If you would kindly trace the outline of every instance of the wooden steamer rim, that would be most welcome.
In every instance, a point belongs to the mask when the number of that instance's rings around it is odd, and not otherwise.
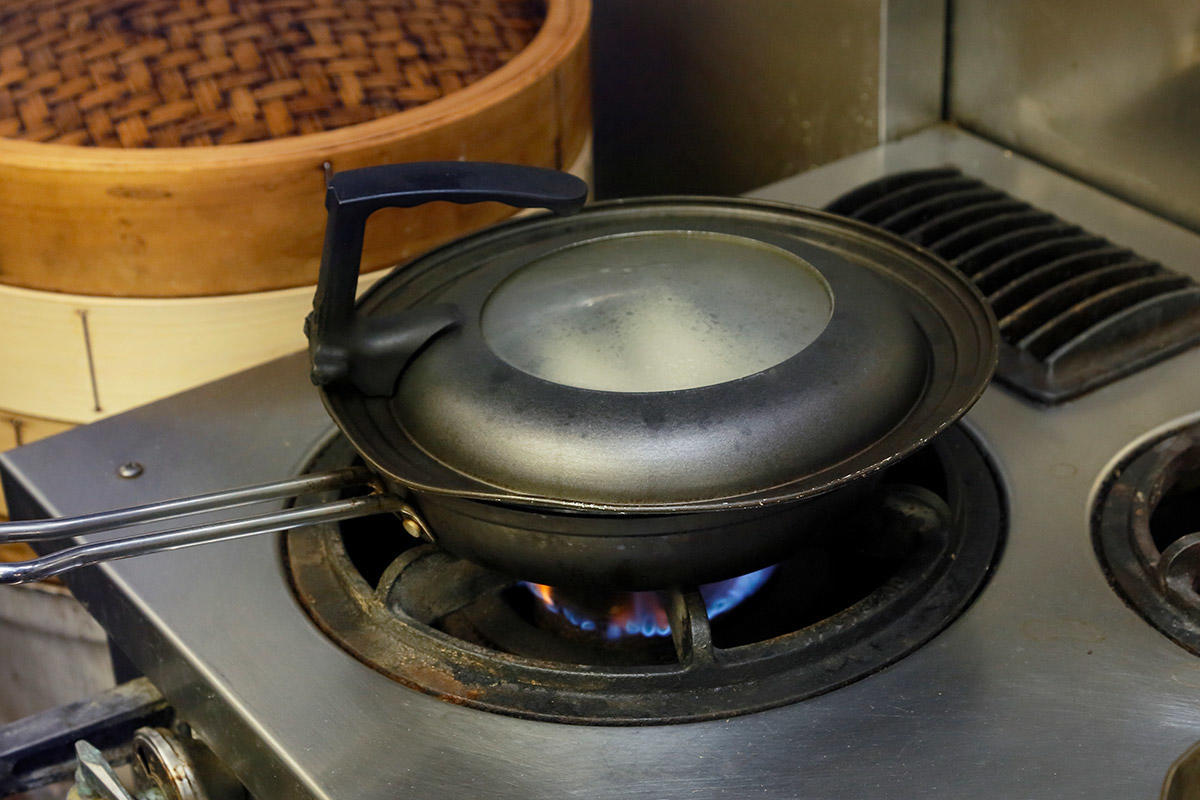
[[[382,118],[316,133],[227,145],[141,149],[64,145],[0,137],[0,282],[26,288],[108,296],[163,297],[244,293],[311,284],[315,279],[323,219],[324,163],[339,171],[389,161],[444,159],[498,160],[562,168],[580,156],[590,127],[587,36],[591,0],[547,0],[547,15],[532,41],[503,66],[469,85],[420,106]],[[424,217],[394,234],[369,231],[363,271],[380,268],[509,215],[510,210],[489,205],[407,211]],[[274,238],[278,256],[253,242]],[[153,251],[152,259],[137,263],[137,248]]]

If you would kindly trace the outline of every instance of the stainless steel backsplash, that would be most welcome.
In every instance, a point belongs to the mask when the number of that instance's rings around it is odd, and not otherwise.
[[[881,0],[594,0],[593,46],[596,189],[599,196],[681,193],[735,194],[879,143]]]
[[[1200,4],[1192,0],[1000,0],[953,0],[949,116],[959,124],[1196,229],[1200,229]]]

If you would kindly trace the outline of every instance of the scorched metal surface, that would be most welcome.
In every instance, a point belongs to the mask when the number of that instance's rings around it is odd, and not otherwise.
[[[1089,519],[1094,492],[1117,458],[1144,438],[1200,417],[1200,351],[1191,351],[1061,407],[1044,410],[993,386],[965,420],[992,453],[1009,493],[1008,546],[991,581],[962,617],[913,655],[852,685],[797,704],[722,721],[628,728],[573,726],[519,719],[451,705],[399,685],[352,658],[323,636],[299,609],[284,579],[277,541],[262,537],[115,563],[75,575],[71,585],[121,645],[258,797],[374,800],[394,797],[585,798],[765,797],[776,798],[1129,798],[1154,796],[1171,761],[1200,737],[1200,660],[1169,641],[1122,603],[1108,584],[1092,552]],[[18,506],[35,502],[58,515],[121,506],[290,474],[329,428],[298,356],[2,456]],[[762,196],[820,206],[847,189],[889,171],[950,163],[1189,274],[1200,277],[1200,237],[955,130],[935,129],[762,190]],[[116,468],[133,459],[146,466],[140,478],[120,479]]]

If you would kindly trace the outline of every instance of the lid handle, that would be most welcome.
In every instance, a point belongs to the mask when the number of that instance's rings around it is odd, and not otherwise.
[[[326,193],[327,226],[313,309],[305,323],[314,384],[328,385],[347,380],[367,396],[389,396],[401,371],[417,350],[432,337],[461,323],[457,309],[449,304],[409,310],[387,318],[358,321],[354,308],[366,219],[383,207],[412,207],[437,200],[464,204],[491,201],[521,208],[546,208],[561,214],[575,213],[585,204],[588,184],[571,175],[550,169],[498,163],[452,161],[382,165],[338,173],[329,180]]]

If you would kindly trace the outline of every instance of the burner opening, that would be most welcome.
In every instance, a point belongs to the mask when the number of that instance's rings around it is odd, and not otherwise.
[[[542,597],[523,582],[518,582],[503,591],[499,599],[504,610],[501,615],[505,622],[488,627],[488,621],[481,621],[478,611],[465,613],[466,630],[460,630],[465,639],[479,641],[481,636],[491,634],[490,646],[516,656],[535,657],[559,663],[613,666],[663,666],[676,663],[677,659],[668,624],[666,635],[619,634],[609,639],[605,629],[594,625],[584,626],[582,617],[576,616],[574,622],[563,613],[563,607],[553,612]],[[638,595],[656,595],[651,602],[665,602],[660,593],[646,592]]]
[[[924,487],[940,497],[945,497],[948,490],[948,481],[944,463],[934,448],[926,447],[909,456],[901,462],[888,468],[885,480],[887,484],[904,484]]]
[[[1181,646],[1200,656],[1200,425],[1193,424],[1150,441],[1119,465],[1106,484],[1093,516],[1093,541],[1097,555],[1114,589],[1145,619]]]
[[[530,582],[521,582],[540,602],[541,607],[560,617],[582,632],[615,641],[628,637],[645,637],[668,636],[672,633],[667,607],[668,600],[661,592],[651,591],[619,592],[573,591]],[[699,589],[708,617],[712,620],[733,609],[760,590],[776,570],[774,565],[744,575],[703,585]]]
[[[372,587],[377,586],[387,566],[403,553],[421,543],[402,531],[400,520],[391,514],[379,514],[341,522],[341,532],[347,555],[357,571]],[[385,535],[390,528],[394,535]]]
[[[347,519],[337,524],[346,554],[355,570],[372,588],[377,587],[388,566],[402,554],[418,546],[422,543],[405,532],[399,518],[389,513]],[[341,491],[338,496],[342,499],[365,495],[371,491],[361,486]],[[356,455],[345,461],[344,466],[362,467],[366,463]]]
[[[1150,533],[1155,545],[1160,552],[1165,551],[1174,542],[1184,536],[1200,531],[1200,446],[1186,454],[1186,463],[1180,463],[1178,471],[1174,474],[1150,517]]]
[[[654,591],[616,592],[611,593],[598,591],[574,592],[537,583],[521,582],[538,599],[542,608],[560,617],[580,632],[615,642],[628,637],[643,637],[670,636],[671,630],[666,609],[667,600],[661,593]]]
[[[711,626],[714,645],[726,649],[770,640],[818,623],[854,605],[882,586],[901,570],[911,555],[916,542],[907,537],[887,554],[869,554],[862,549],[866,539],[859,536],[869,523],[862,521],[829,546],[808,548],[780,566],[775,577],[757,593],[729,613],[713,620]]]
[[[952,427],[921,453],[889,468],[861,513],[806,533],[806,544],[788,560],[747,580],[708,587],[666,589],[618,602],[569,587],[547,591],[457,557],[403,533],[391,514],[291,531],[285,540],[285,555],[297,599],[324,633],[360,660],[401,683],[457,703],[519,716],[573,723],[652,724],[718,718],[767,708],[817,695],[866,676],[921,646],[966,607],[987,577],[1003,536],[1003,498],[982,450],[963,430]],[[317,457],[312,469],[327,469],[353,461],[350,445],[338,439]]]
[[[947,491],[947,477],[940,458],[930,447],[889,469],[876,498],[877,502],[823,534],[789,560],[752,573],[700,587],[714,647],[731,648],[764,642],[813,625],[855,605],[894,578],[913,557],[920,540],[913,522],[881,501],[893,487],[918,486],[940,497]],[[504,653],[564,663],[619,665],[655,665],[675,662],[667,591],[613,592],[547,586],[496,575],[490,590],[436,619],[424,620],[433,628],[461,640]],[[390,563],[424,543],[400,533],[397,520],[390,513],[340,522],[340,538],[351,564],[369,585],[377,588]]]

